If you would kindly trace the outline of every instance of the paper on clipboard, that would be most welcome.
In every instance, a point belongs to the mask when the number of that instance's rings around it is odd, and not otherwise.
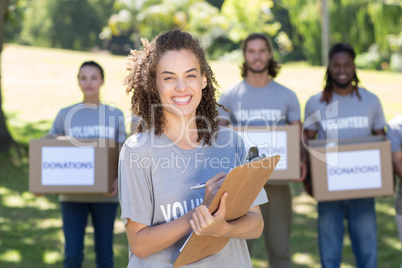
[[[226,177],[221,187],[208,208],[211,214],[218,210],[220,198],[224,192],[228,193],[226,201],[226,220],[228,221],[237,219],[245,215],[262,189],[278,163],[281,156],[276,156],[266,158],[236,167]],[[191,234],[183,246],[179,255],[174,264],[174,268],[180,267],[217,253],[226,246],[230,239],[226,237],[199,236]]]

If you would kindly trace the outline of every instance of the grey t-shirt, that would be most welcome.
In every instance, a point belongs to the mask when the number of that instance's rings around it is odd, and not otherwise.
[[[391,148],[392,152],[398,152],[402,151],[402,114],[394,118],[389,121],[387,127],[387,136],[391,142]],[[402,178],[399,178],[398,182],[399,184],[396,201],[395,202],[395,206],[397,213],[397,214],[402,215],[402,184],[401,180]]]
[[[388,138],[391,142],[391,146],[392,152],[395,152],[402,151],[402,113],[389,121],[387,125],[387,136]]]
[[[333,92],[332,99],[328,105],[320,100],[322,95],[321,92],[311,97],[307,102],[305,108],[305,113],[304,128],[310,130],[318,131],[318,139],[325,139],[365,137],[372,135],[372,131],[385,128],[386,123],[380,101],[377,96],[363,88],[359,88],[360,100],[355,94],[339,95]]]
[[[224,91],[221,96],[219,102],[231,111],[226,113],[222,108],[219,108],[219,118],[228,120],[232,126],[260,126],[285,125],[293,121],[300,121],[300,105],[296,94],[291,90],[281,85],[274,81],[263,87],[254,87],[245,80]],[[272,181],[268,180],[268,185],[288,185],[287,181]]]
[[[121,151],[119,165],[119,196],[122,210],[121,217],[126,224],[128,219],[149,226],[153,226],[166,223],[176,219],[202,203],[204,195],[204,189],[191,190],[190,187],[208,180],[219,172],[229,172],[233,168],[244,162],[245,153],[244,143],[237,133],[228,128],[221,128],[217,138],[211,146],[199,146],[192,150],[184,150],[177,146],[164,135],[156,136],[153,131],[138,133],[128,138]],[[237,239],[230,239],[229,243],[218,253],[188,265],[188,267],[251,267],[251,262],[245,240]],[[145,258],[140,259],[129,250],[129,262],[128,267],[172,267],[187,236],[172,246]],[[267,197],[263,189],[252,206],[256,206],[267,202]]]
[[[122,111],[114,107],[102,104],[98,105],[89,105],[82,103],[78,103],[62,109],[58,113],[48,134],[57,135],[63,135],[78,138],[105,138],[115,140],[119,143],[124,143],[126,139],[124,120],[125,120]],[[118,197],[106,197],[100,194],[62,194],[59,201],[89,202],[118,202]]]
[[[229,113],[220,108],[219,111],[219,115],[221,119],[226,119],[234,126],[241,126],[248,125],[252,126],[275,125],[285,125],[293,121],[300,121],[300,105],[295,93],[289,89],[273,81],[272,81],[266,86],[257,88],[252,86],[245,80],[228,89],[223,92],[220,98],[219,103],[231,110]]]

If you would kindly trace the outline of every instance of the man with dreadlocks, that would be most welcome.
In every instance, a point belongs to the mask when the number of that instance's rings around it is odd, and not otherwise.
[[[359,80],[356,74],[356,68],[354,63],[355,53],[351,45],[347,43],[338,43],[333,46],[329,53],[329,65],[327,69],[324,91],[311,97],[306,104],[305,111],[304,133],[308,139],[318,138],[322,139],[367,137],[373,135],[385,135],[384,128],[386,124],[381,104],[377,96],[358,85]],[[323,202],[318,202],[318,232],[319,248],[322,267],[340,267],[341,263],[344,232],[344,219],[348,219],[348,228],[351,242],[356,261],[356,267],[377,267],[377,253],[376,220],[374,198],[354,199]]]
[[[387,136],[391,143],[392,157],[394,174],[400,179],[397,179],[398,183],[397,192],[395,203],[396,214],[395,217],[398,233],[402,245],[402,114],[400,114],[389,121],[387,125]],[[400,267],[402,268],[402,263]]]

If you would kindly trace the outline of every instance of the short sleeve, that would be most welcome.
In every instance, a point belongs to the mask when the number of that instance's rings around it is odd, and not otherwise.
[[[293,94],[291,94],[289,104],[287,117],[288,123],[295,121],[299,121],[301,120],[300,109],[300,104],[298,99],[295,93],[294,92],[290,92]]]
[[[126,226],[128,219],[148,226],[152,226],[153,204],[154,204],[152,186],[150,175],[150,171],[147,175],[147,169],[144,168],[131,163],[130,158],[136,149],[128,147],[127,141],[120,152],[118,177],[119,183],[119,199],[121,206],[121,218]]]
[[[236,161],[237,159],[240,161],[236,162],[236,166],[237,166],[241,165],[245,163],[246,153],[245,144],[243,139],[239,134],[235,132],[235,133],[237,136],[237,147],[236,154],[237,154]]]
[[[391,146],[392,152],[397,152],[402,151],[402,146],[401,141],[402,143],[402,125],[395,124],[389,123],[387,129],[387,136],[391,143]]]
[[[305,108],[305,112],[304,119],[303,128],[310,130],[316,131],[318,130],[318,126],[317,125],[320,120],[317,117],[317,113],[318,115],[319,111],[314,111],[313,99],[311,97],[306,104]]]
[[[59,111],[55,119],[49,132],[50,135],[65,135],[65,129],[64,125],[65,121],[65,116],[64,116],[62,111]]]
[[[382,106],[380,101],[377,96],[376,101],[377,99],[376,108],[376,112],[373,123],[373,130],[377,130],[382,129],[386,126],[386,122],[383,111]]]

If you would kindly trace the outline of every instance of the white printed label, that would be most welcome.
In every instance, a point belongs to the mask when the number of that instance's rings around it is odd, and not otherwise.
[[[41,163],[42,177],[42,185],[51,186],[89,186],[94,185],[95,179],[94,173],[95,157],[95,148],[91,147],[79,148],[81,147],[42,147],[42,159]]]
[[[327,163],[337,163],[334,161],[339,161],[338,165],[334,167],[328,164],[327,165],[328,191],[334,191],[353,190],[366,189],[381,188],[382,184],[381,177],[381,171],[380,150],[362,150],[360,151],[339,152],[327,153],[326,158]]]
[[[276,155],[280,155],[280,160],[277,165],[275,170],[287,170],[287,131],[274,131],[270,132],[248,131],[239,132],[242,137],[245,143],[246,150],[248,151],[250,147],[257,146],[259,151],[259,155],[265,154],[268,158]]]

